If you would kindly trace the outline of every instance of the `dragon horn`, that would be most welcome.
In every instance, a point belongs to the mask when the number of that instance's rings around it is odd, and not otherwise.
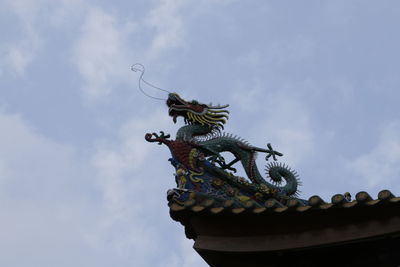
[[[219,110],[209,109],[210,112],[215,113],[223,113],[224,112],[229,114],[229,111],[227,110]]]
[[[229,104],[223,105],[222,106],[218,104],[217,106],[211,106],[208,108],[215,109],[220,109],[229,107]]]

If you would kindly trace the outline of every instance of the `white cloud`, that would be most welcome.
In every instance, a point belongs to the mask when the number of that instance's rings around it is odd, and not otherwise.
[[[128,188],[140,191],[139,187],[146,187],[146,183],[138,177],[134,175],[137,171],[144,167],[145,161],[149,161],[149,153],[154,148],[144,141],[144,133],[150,128],[142,125],[154,125],[155,120],[162,124],[158,118],[162,118],[162,116],[158,116],[151,119],[142,120],[138,119],[127,122],[120,131],[117,142],[105,143],[99,145],[98,149],[93,159],[93,163],[94,167],[97,171],[97,181],[104,195],[105,201],[109,206],[109,209],[117,213],[126,209],[125,205],[129,205],[127,193],[129,196]],[[126,179],[127,175],[135,177],[131,179]]]
[[[284,154],[282,160],[294,165],[299,164],[305,160],[304,155],[313,152],[315,148],[314,132],[310,120],[311,117],[309,109],[304,105],[300,96],[286,94],[285,90],[271,92],[267,92],[261,89],[261,85],[256,85],[252,87],[245,90],[240,86],[232,93],[232,106],[238,107],[243,111],[241,115],[245,115],[252,118],[248,122],[257,122],[247,125],[250,127],[247,132],[252,136],[241,136],[252,142],[252,140],[264,140],[265,143],[261,145],[253,143],[253,145],[266,147],[266,143],[270,142],[274,148]],[[260,103],[255,106],[254,103]]]
[[[3,55],[3,59],[0,65],[0,73],[11,73],[14,75],[23,75],[30,63],[33,61],[41,47],[43,42],[35,26],[40,4],[35,1],[27,1],[17,0],[15,1],[7,1],[3,3],[2,8],[9,11],[11,14],[15,14],[18,19],[18,21],[21,25],[21,33],[22,37],[18,40],[13,40],[7,43],[3,43],[0,47],[0,51]]]
[[[166,190],[174,186],[173,169],[168,162],[169,151],[165,146],[161,147],[144,141],[144,134],[156,127],[170,132],[174,127],[164,112],[157,111],[145,118],[135,118],[129,121],[120,128],[116,141],[102,142],[93,156],[91,165],[88,158],[84,158],[72,147],[54,142],[32,129],[20,116],[0,113],[0,124],[4,127],[0,135],[0,209],[4,217],[0,224],[0,265],[5,266],[116,266],[165,266],[166,261],[172,266],[192,266],[198,262],[202,262],[192,249],[180,244],[183,234],[182,226],[169,218],[165,197]],[[178,231],[177,235],[172,235],[172,231]]]
[[[105,141],[98,145],[98,150],[93,159],[93,165],[97,172],[96,182],[103,197],[104,212],[96,225],[96,230],[90,233],[88,237],[92,244],[98,244],[114,251],[126,262],[141,266],[190,266],[188,262],[196,262],[193,250],[182,252],[185,248],[184,246],[176,245],[183,236],[182,226],[169,219],[165,196],[167,189],[174,187],[173,167],[166,161],[170,155],[167,147],[145,142],[144,133],[155,131],[154,127],[167,133],[173,131],[174,127],[164,110],[157,110],[143,118],[137,117],[126,122],[119,130],[115,141],[109,142]],[[165,232],[171,233],[172,228],[181,230],[174,239],[173,244],[164,239]],[[152,255],[158,255],[157,259]]]
[[[49,19],[52,25],[52,26],[61,28],[65,27],[69,27],[73,25],[77,18],[81,17],[88,9],[90,2],[82,0],[46,0],[54,4],[54,7],[49,15]]]
[[[129,68],[132,63],[129,55],[131,54],[127,48],[128,44],[126,38],[134,28],[133,24],[127,23],[120,23],[116,17],[99,8],[91,8],[81,29],[81,36],[75,45],[74,52],[74,61],[85,82],[84,91],[89,98],[93,98],[109,95],[115,87],[127,81],[130,75]]]
[[[3,68],[9,69],[13,73],[19,75],[23,75],[25,71],[28,66],[33,60],[35,56],[38,47],[40,43],[40,40],[37,34],[32,31],[27,31],[27,38],[14,44],[8,46],[5,50],[6,50],[5,55],[6,53],[5,59],[3,63]]]
[[[203,12],[209,12],[218,7],[231,4],[239,1],[235,0],[208,0],[204,1],[180,0],[159,0],[157,5],[150,11],[144,24],[151,29],[156,29],[150,45],[146,52],[148,60],[154,60],[160,57],[162,53],[172,49],[178,48],[183,49],[187,47],[187,38],[190,33],[186,30],[190,27],[191,19],[197,16],[205,15]]]
[[[373,189],[377,188],[382,189],[386,188],[390,189],[399,190],[400,187],[394,187],[396,179],[400,176],[400,122],[394,121],[382,127],[378,141],[368,153],[359,156],[353,160],[351,162],[348,166],[350,170],[356,173],[361,179],[365,180],[366,185],[369,189]]]
[[[313,152],[315,148],[314,135],[310,122],[310,115],[309,115],[306,107],[305,107],[294,99],[284,97],[284,99],[275,99],[275,105],[273,102],[269,102],[270,108],[269,110],[274,112],[275,115],[269,115],[265,120],[260,119],[259,126],[255,126],[255,131],[258,132],[259,139],[262,137],[268,136],[268,138],[278,151],[283,152],[285,156],[281,159],[284,161],[294,165],[297,165],[306,160],[304,156]]]
[[[142,12],[146,15],[141,18],[135,19],[120,17],[107,10],[97,7],[89,8],[81,29],[80,37],[74,45],[73,60],[85,82],[82,89],[89,100],[93,100],[107,97],[116,92],[117,88],[129,86],[136,87],[137,79],[128,70],[131,64],[139,62],[145,65],[152,64],[153,71],[155,66],[162,66],[160,72],[163,73],[167,72],[172,68],[171,63],[162,61],[163,56],[169,51],[179,48],[183,50],[186,46],[187,30],[191,18],[200,14],[199,10],[209,9],[209,5],[204,3],[196,3],[192,1],[172,0],[160,0],[151,8],[144,7]],[[210,5],[226,4],[230,1],[215,3],[211,0]],[[194,13],[188,13],[189,7]]]
[[[88,246],[82,233],[88,225],[95,220],[95,209],[89,208],[90,200],[82,193],[82,189],[87,183],[86,173],[76,159],[76,152],[71,147],[53,142],[35,131],[19,115],[12,115],[0,112],[0,124],[2,128],[0,135],[0,208],[3,217],[0,223],[0,266],[78,266],[87,263],[96,263],[96,258],[90,259],[83,254],[88,250]]]
[[[152,28],[157,29],[151,43],[150,47],[147,52],[149,58],[152,59],[157,58],[164,50],[179,47],[184,46],[184,36],[185,32],[183,27],[184,23],[182,18],[182,14],[179,13],[179,9],[184,5],[184,1],[180,0],[161,0],[159,5],[150,11],[146,24]]]
[[[162,53],[169,49],[183,46],[184,42],[184,29],[181,14],[178,12],[182,5],[182,1],[172,0],[174,1],[166,0],[158,3],[153,9],[149,10],[144,20],[138,20],[134,21],[120,18],[113,14],[105,10],[98,7],[89,9],[83,25],[82,24],[80,37],[74,46],[74,62],[85,82],[83,90],[89,100],[94,100],[100,97],[106,97],[113,93],[121,85],[125,86],[128,84],[134,88],[136,81],[129,69],[132,64],[138,61],[144,63],[150,61],[154,63],[158,60]],[[164,64],[165,70],[171,67]],[[146,39],[150,31],[150,38]]]
[[[263,96],[263,91],[258,81],[255,82],[255,85],[250,86],[240,81],[238,81],[235,89],[231,91],[230,97],[232,102],[232,106],[233,106],[247,112],[255,111],[259,111],[262,107],[262,105],[253,105],[259,101],[256,100]],[[246,90],[243,89],[246,88]]]
[[[0,113],[0,123],[3,129],[0,134],[0,155],[3,162],[3,166],[10,167],[7,173],[18,176],[18,179],[37,179],[37,183],[41,183],[46,177],[42,177],[42,171],[45,169],[53,175],[60,175],[64,176],[68,171],[69,166],[65,164],[70,164],[73,157],[73,152],[70,147],[57,144],[36,133],[17,115],[9,115]],[[57,150],[59,150],[59,157],[52,159]],[[17,166],[21,163],[24,164],[24,168],[11,168]],[[51,164],[49,166],[46,160],[50,160]]]

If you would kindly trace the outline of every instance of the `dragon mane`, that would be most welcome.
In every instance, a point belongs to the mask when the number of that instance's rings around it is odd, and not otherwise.
[[[175,93],[170,93],[166,103],[169,108],[170,115],[174,117],[175,122],[176,117],[180,116],[184,117],[185,123],[191,125],[196,124],[204,126],[204,125],[208,126],[212,128],[224,128],[223,126],[229,118],[229,111],[225,109],[230,105],[218,105],[214,106],[211,104],[208,105],[200,103],[195,100],[189,101],[191,102],[185,100]]]

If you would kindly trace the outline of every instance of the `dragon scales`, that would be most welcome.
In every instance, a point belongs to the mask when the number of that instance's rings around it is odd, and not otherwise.
[[[175,140],[170,140],[170,135],[152,133],[147,133],[144,138],[149,142],[156,142],[167,145],[172,155],[171,162],[176,169],[175,177],[178,186],[169,194],[182,201],[201,195],[217,200],[224,200],[231,199],[235,201],[244,201],[253,200],[262,202],[271,197],[282,200],[296,197],[299,183],[296,173],[284,164],[276,163],[277,156],[283,156],[280,152],[273,150],[271,145],[267,144],[267,149],[252,146],[241,139],[221,132],[230,112],[226,110],[229,105],[217,106],[202,104],[195,100],[188,102],[175,93],[170,93],[166,102],[169,109],[169,113],[175,124],[178,117],[183,117],[185,124],[177,132]],[[266,153],[266,161],[271,158],[275,161],[268,163],[266,167],[267,175],[271,182],[267,181],[260,173],[255,160],[257,152]],[[248,179],[234,175],[236,169],[232,166],[239,161],[243,167]],[[221,153],[228,152],[234,156],[234,160],[227,163]],[[285,179],[285,185],[281,185]]]

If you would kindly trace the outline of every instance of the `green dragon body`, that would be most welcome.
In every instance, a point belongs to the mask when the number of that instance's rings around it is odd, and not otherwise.
[[[297,192],[298,180],[295,173],[294,173],[283,165],[275,164],[268,164],[268,175],[271,179],[273,183],[267,182],[262,176],[259,171],[255,161],[257,152],[262,152],[269,153],[273,151],[252,146],[243,140],[228,134],[220,134],[218,131],[213,133],[213,129],[205,125],[190,125],[179,128],[176,140],[184,140],[196,144],[211,161],[218,163],[221,168],[236,171],[232,166],[235,163],[240,161],[245,171],[247,176],[253,183],[266,185],[273,190],[278,191],[286,195],[292,195]],[[229,152],[233,154],[236,159],[232,162],[227,164],[221,154],[223,152]],[[283,187],[277,185],[281,183],[282,178],[286,180],[286,183]],[[196,137],[201,133],[206,135],[206,137],[200,138]],[[179,139],[184,136],[188,139]]]
[[[183,117],[186,125],[180,128],[177,132],[175,140],[168,140],[169,136],[161,132],[161,135],[154,134],[146,134],[146,140],[152,142],[165,143],[170,149],[173,157],[173,161],[194,173],[200,173],[205,167],[204,161],[211,163],[211,169],[216,170],[221,176],[228,177],[234,177],[231,172],[227,176],[227,171],[237,172],[233,165],[240,161],[251,183],[246,183],[249,188],[255,188],[253,192],[261,188],[275,196],[284,197],[288,197],[296,195],[299,182],[297,178],[297,174],[285,165],[274,162],[269,163],[266,170],[271,182],[268,182],[259,172],[256,162],[256,156],[257,152],[267,153],[266,160],[272,157],[275,162],[277,156],[282,156],[282,154],[272,149],[269,143],[266,149],[252,146],[248,143],[241,139],[221,132],[228,117],[229,112],[225,109],[229,105],[221,106],[215,106],[202,104],[194,100],[189,102],[183,99],[178,94],[172,93],[168,95],[167,104],[169,110],[169,114],[176,124],[177,117]],[[227,164],[221,155],[222,152],[229,152],[236,158]],[[243,179],[238,179],[232,178],[229,182],[232,186],[243,187]],[[286,182],[284,186],[280,186],[284,179]]]

